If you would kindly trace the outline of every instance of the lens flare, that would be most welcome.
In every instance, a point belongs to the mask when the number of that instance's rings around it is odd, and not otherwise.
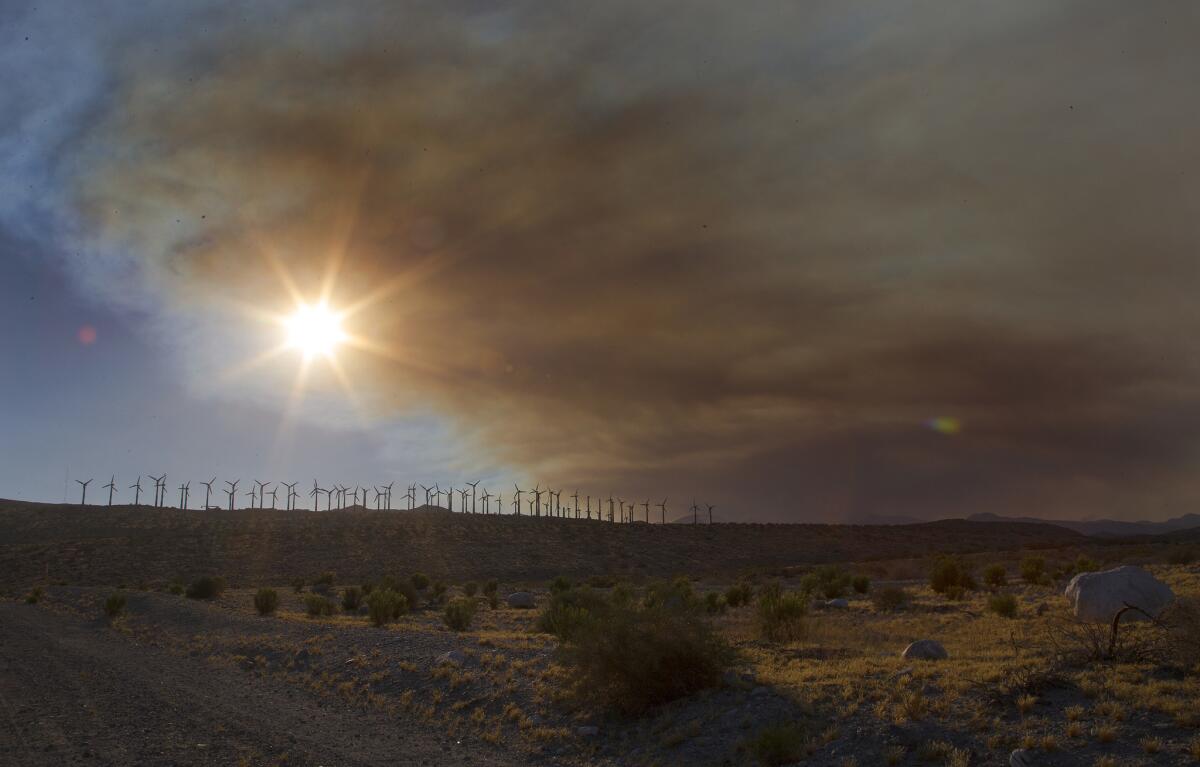
[[[337,347],[346,337],[341,325],[341,316],[323,303],[312,305],[301,305],[286,321],[288,346],[301,351],[307,357],[320,356],[331,357]]]
[[[959,420],[955,418],[947,416],[937,416],[929,419],[925,421],[926,428],[937,433],[949,436],[958,434],[961,430],[961,424]]]

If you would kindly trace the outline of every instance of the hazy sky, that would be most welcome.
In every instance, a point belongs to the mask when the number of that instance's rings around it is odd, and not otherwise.
[[[1189,2],[662,2],[188,3],[8,3],[0,7],[0,478],[0,496],[60,500],[65,478],[169,473],[169,482],[231,477],[377,483],[534,483],[633,498],[670,496],[678,513],[696,496],[729,518],[789,520],[891,515],[945,518],[981,511],[1052,516],[1164,517],[1195,509],[1197,482],[1200,186],[1199,7]],[[324,285],[366,347],[338,351],[336,368],[318,361],[298,396],[296,352],[247,364],[279,344],[280,328],[262,318],[292,311],[292,289],[312,301]]]

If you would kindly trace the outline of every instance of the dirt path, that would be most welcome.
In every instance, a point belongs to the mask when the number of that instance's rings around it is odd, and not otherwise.
[[[330,701],[317,701],[273,680],[256,678],[138,644],[111,630],[101,621],[84,621],[25,604],[0,603],[0,765],[201,765],[274,764],[286,755],[286,765],[505,765],[518,763],[505,755],[454,742],[411,723]]]

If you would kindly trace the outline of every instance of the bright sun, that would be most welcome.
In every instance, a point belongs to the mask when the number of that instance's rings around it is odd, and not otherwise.
[[[312,305],[300,305],[286,321],[288,345],[301,351],[306,357],[321,356],[331,357],[337,346],[346,338],[341,326],[341,316],[323,303]]]

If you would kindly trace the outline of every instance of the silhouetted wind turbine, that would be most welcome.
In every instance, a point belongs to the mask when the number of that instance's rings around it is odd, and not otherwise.
[[[154,506],[157,507],[161,506],[160,494],[165,494],[165,480],[166,474],[159,477],[150,476],[155,482],[155,497]]]
[[[285,506],[286,510],[295,510],[294,500],[297,496],[295,490],[296,482],[291,483],[281,483],[289,490],[285,496]]]
[[[608,502],[609,511],[608,515],[610,524],[614,522],[613,496],[609,495]]]
[[[252,488],[246,493],[249,497],[251,502],[250,504],[250,508],[253,509],[255,508],[255,503],[257,488],[252,486]]]
[[[490,503],[489,499],[492,497],[489,491],[485,488],[481,496],[484,502],[484,514],[487,515],[490,513]]]
[[[535,488],[534,492],[536,504],[535,505],[535,510],[536,516],[541,516],[541,496],[542,492],[540,489],[540,482]]]
[[[133,485],[129,486],[129,489],[135,489],[135,497],[134,506],[137,506],[139,504],[141,488],[140,483],[141,478],[139,474],[137,481]]]
[[[466,483],[471,489],[471,504],[470,513],[475,514],[477,510],[476,507],[476,489],[480,481],[476,480],[475,482],[470,482]],[[465,496],[464,498],[464,508],[465,506]]]
[[[204,508],[207,511],[210,507],[210,498],[212,490],[212,485],[216,482],[216,477],[214,477],[209,481],[205,482],[201,482],[206,488]]]
[[[711,504],[706,504],[708,512],[708,520],[710,525],[713,524],[713,511],[715,506]]]
[[[574,510],[574,518],[579,520],[579,506],[578,501],[580,496],[577,489],[574,494],[570,496],[573,500]]]
[[[698,524],[698,506],[693,499],[693,503],[690,509],[693,513],[693,525]]]
[[[115,489],[115,475],[111,476],[110,483],[102,487],[109,489],[108,506],[111,507],[113,498],[113,494]]]
[[[317,480],[314,478],[313,489],[309,494],[313,499],[314,506],[313,511],[319,511],[319,494],[323,491],[319,488]]]
[[[514,504],[515,514],[519,516],[520,514],[521,496],[522,492],[530,492],[528,491],[523,491],[514,483],[515,494],[514,497]]]
[[[87,487],[93,479],[90,479],[86,481],[74,480],[81,485],[82,492],[81,493],[81,505],[86,505],[86,493]]]
[[[190,487],[190,481],[187,482],[179,486],[180,494],[180,509],[187,509],[187,498]]]
[[[661,523],[665,525],[666,523],[665,518],[665,514],[666,504],[667,498],[664,498],[662,502],[656,505],[660,508],[661,516]]]
[[[257,493],[259,501],[259,508],[263,508],[263,503],[265,499],[265,490],[268,483],[254,479],[254,483],[257,487]]]
[[[649,499],[645,499],[647,500],[642,504],[644,508],[645,514],[645,522],[649,525],[649,512],[650,504]]]
[[[269,492],[272,498],[272,509],[275,510],[277,502],[277,486],[273,485],[271,490]]]
[[[590,494],[586,496],[586,509],[587,519],[589,520],[591,519],[590,498]]]
[[[230,487],[225,491],[228,496],[228,509],[233,512],[235,497],[237,490],[237,486],[241,480],[236,480],[232,482],[226,480],[225,483]]]

